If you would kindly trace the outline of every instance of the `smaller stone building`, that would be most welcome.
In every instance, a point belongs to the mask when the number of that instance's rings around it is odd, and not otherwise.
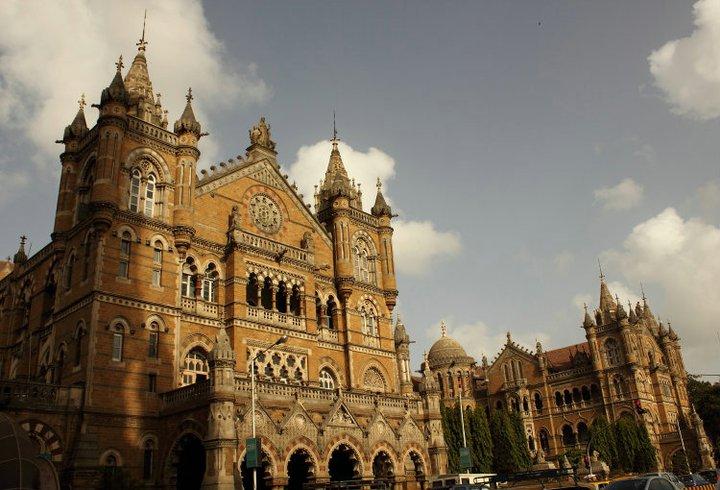
[[[541,449],[549,456],[560,454],[569,448],[585,448],[593,419],[602,415],[610,421],[627,416],[644,423],[658,452],[660,468],[671,468],[674,456],[681,450],[680,430],[685,426],[684,443],[705,467],[714,467],[712,452],[701,420],[688,400],[687,381],[679,338],[673,327],[665,325],[654,316],[646,299],[626,310],[617,298],[613,297],[601,275],[599,306],[592,314],[586,310],[582,325],[587,341],[546,352],[539,341],[533,352],[513,341],[509,331],[506,342],[491,363],[484,356],[479,365],[457,341],[448,336],[444,325],[440,337],[429,350],[426,364],[434,375],[446,405],[455,404],[462,394],[464,405],[484,405],[488,410],[499,409],[519,412],[525,424],[528,446],[533,453]]]

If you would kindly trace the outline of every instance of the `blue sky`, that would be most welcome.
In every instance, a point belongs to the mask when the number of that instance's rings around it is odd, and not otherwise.
[[[179,116],[187,86],[191,84],[202,123],[211,134],[203,148],[202,167],[244,152],[248,129],[262,113],[270,121],[281,163],[307,194],[326,166],[334,109],[347,165],[370,195],[377,175],[400,216],[397,231],[400,244],[399,310],[414,340],[413,364],[438,335],[441,318],[474,356],[496,353],[509,329],[520,342],[531,346],[538,337],[550,348],[582,340],[580,304],[598,304],[597,258],[602,260],[609,283],[624,301],[638,297],[642,281],[655,313],[670,321],[683,339],[690,371],[720,369],[717,335],[720,301],[717,280],[720,273],[720,177],[717,163],[720,105],[720,1],[556,2],[207,2],[132,2],[124,9],[103,3],[45,4],[43,19],[34,18],[26,3],[9,3],[0,15],[0,146],[0,230],[0,250],[13,254],[19,233],[28,233],[36,250],[48,241],[55,201],[59,148],[51,144],[73,117],[80,92],[94,102],[111,78],[117,54],[132,58],[145,6],[148,10],[148,64],[155,89],[162,92],[171,122]]]

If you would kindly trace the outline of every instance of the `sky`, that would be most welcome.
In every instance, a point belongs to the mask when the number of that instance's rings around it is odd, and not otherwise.
[[[308,201],[328,162],[334,110],[347,171],[363,186],[367,210],[377,177],[398,216],[394,222],[400,298],[397,308],[414,342],[411,350],[414,367],[439,335],[441,320],[472,356],[494,358],[509,331],[517,342],[532,348],[537,338],[548,350],[584,340],[581,324],[583,303],[596,308],[599,294],[598,259],[611,289],[624,302],[638,300],[642,284],[654,313],[673,326],[682,339],[687,368],[692,373],[720,373],[720,169],[720,0],[571,2],[567,1],[339,2],[130,1],[117,4],[79,0],[65,2],[7,1],[0,14],[0,254],[12,255],[23,232],[37,251],[49,241],[57,193],[60,146],[53,143],[75,114],[80,93],[95,103],[113,75],[118,54],[131,61],[147,7],[148,64],[155,91],[162,93],[171,123],[181,114],[188,85],[193,87],[195,113],[210,135],[202,141],[201,169],[245,152],[248,128],[263,114],[270,123],[283,169],[295,180]],[[89,122],[98,114],[88,109]]]

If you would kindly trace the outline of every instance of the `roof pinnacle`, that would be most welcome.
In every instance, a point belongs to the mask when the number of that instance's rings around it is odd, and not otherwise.
[[[446,337],[447,335],[447,327],[444,320],[442,320],[440,325],[441,333],[441,337]]]
[[[188,89],[188,94],[187,92],[186,99],[189,104],[193,99],[194,98],[192,94],[192,89],[190,86]]]
[[[79,107],[80,110],[82,111],[86,105],[85,96],[85,94],[83,93],[78,101]]]
[[[604,282],[605,276],[603,272],[602,265],[600,259],[598,258],[599,276],[600,280]]]
[[[115,63],[117,70],[118,73],[121,72],[122,68],[124,67],[123,62],[123,60],[122,53],[119,57],[118,61]]]
[[[143,24],[142,36],[141,37],[138,43],[136,43],[136,46],[138,46],[138,51],[145,51],[148,43],[145,39],[146,29],[147,9],[145,9]]]

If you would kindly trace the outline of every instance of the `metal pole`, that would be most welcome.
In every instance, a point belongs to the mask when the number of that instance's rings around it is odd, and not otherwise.
[[[467,448],[466,435],[465,431],[464,418],[464,411],[462,405],[462,390],[459,391],[459,396],[460,412],[462,429],[463,441],[463,447]]]
[[[684,455],[685,455],[686,465],[688,470],[688,474],[690,474],[691,470],[688,457],[686,448],[684,443],[684,439],[682,433],[680,425],[680,421],[678,421],[678,431]]]
[[[256,425],[255,402],[255,360],[257,356],[255,356],[251,361],[251,399],[252,421],[252,435],[253,439],[256,438]],[[256,466],[253,470],[253,490],[257,490],[257,469]]]
[[[589,437],[587,444],[587,457],[589,468],[589,472],[587,476],[588,481],[594,478],[596,477],[593,473],[591,456],[590,451],[590,445],[593,437]]]

